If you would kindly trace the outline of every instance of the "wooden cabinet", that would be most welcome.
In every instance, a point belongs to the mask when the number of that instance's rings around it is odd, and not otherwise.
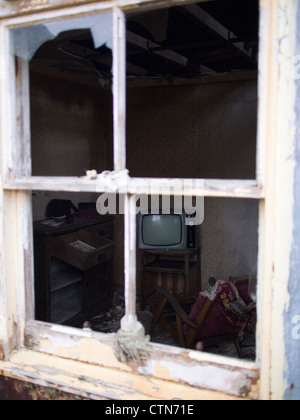
[[[95,219],[86,219],[74,218],[73,224],[66,224],[56,227],[51,227],[38,222],[34,222],[34,251],[35,273],[35,301],[36,319],[42,321],[80,327],[84,321],[94,316],[99,312],[112,307],[113,294],[113,219],[110,215]],[[78,253],[70,259],[70,249],[65,249],[64,245],[69,245],[69,238],[87,243],[89,238],[95,242],[91,243],[98,252],[92,252],[89,258],[80,258]]]

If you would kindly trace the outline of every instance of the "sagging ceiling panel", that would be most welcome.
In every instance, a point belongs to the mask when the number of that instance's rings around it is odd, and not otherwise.
[[[198,77],[204,74],[257,69],[258,41],[258,0],[217,0],[207,2],[176,7],[138,15],[128,16],[127,25],[127,78],[143,78]],[[111,80],[112,52],[106,45],[96,48],[90,29],[78,29],[62,33],[42,46],[36,53],[32,61],[38,64],[83,75],[96,75],[98,79]]]

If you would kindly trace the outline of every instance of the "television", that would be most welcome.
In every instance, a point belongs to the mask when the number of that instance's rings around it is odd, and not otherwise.
[[[138,237],[139,249],[144,250],[175,250],[196,249],[196,226],[189,225],[188,220],[187,220],[190,216],[185,213],[177,214],[173,213],[169,214],[142,214],[140,213],[138,217]]]

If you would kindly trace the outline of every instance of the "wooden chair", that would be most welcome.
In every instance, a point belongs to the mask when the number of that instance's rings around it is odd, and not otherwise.
[[[153,317],[150,329],[150,335],[153,336],[157,324],[160,323],[166,331],[170,333],[180,346],[186,348],[195,348],[197,342],[201,342],[201,349],[211,345],[216,345],[230,341],[234,342],[238,354],[241,359],[242,356],[238,336],[239,331],[232,325],[231,325],[222,312],[215,300],[206,299],[201,309],[193,321],[183,308],[183,304],[191,306],[195,302],[195,298],[181,299],[175,296],[166,290],[162,289],[156,289],[161,297],[157,308],[149,308],[153,314]],[[238,287],[242,287],[241,292],[246,297],[248,281],[248,276],[230,278],[230,281]],[[217,318],[215,318],[217,323],[221,320],[218,334],[218,327],[214,329],[214,334],[210,336],[204,332],[205,326],[209,325],[209,319],[216,316],[217,313]],[[175,313],[175,323],[170,321],[169,317],[165,315],[165,310],[170,305]],[[204,334],[203,339],[201,337],[202,330]]]

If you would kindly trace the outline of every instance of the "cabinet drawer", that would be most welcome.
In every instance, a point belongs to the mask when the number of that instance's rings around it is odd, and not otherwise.
[[[112,241],[104,237],[97,235],[86,230],[80,230],[78,231],[63,235],[60,235],[51,239],[51,255],[81,270],[86,270],[112,258],[114,245]]]

